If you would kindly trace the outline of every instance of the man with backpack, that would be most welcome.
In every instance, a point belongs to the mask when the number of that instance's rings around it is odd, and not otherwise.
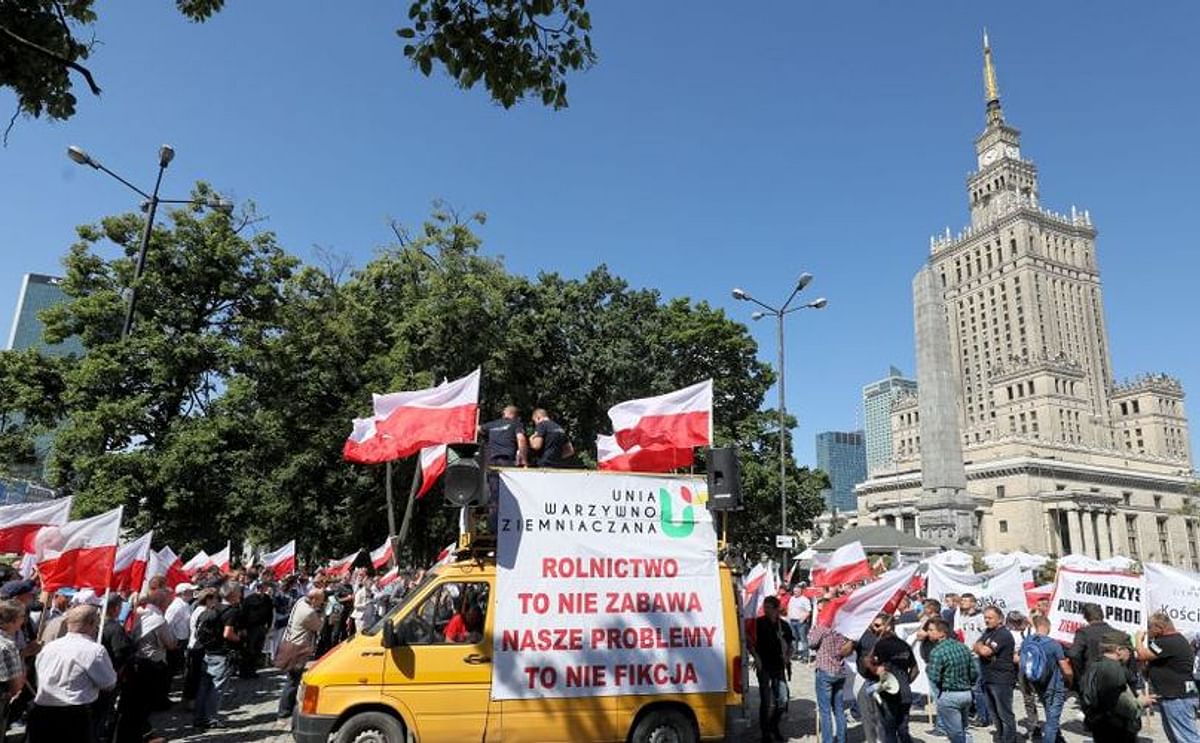
[[[1046,743],[1066,743],[1061,731],[1061,716],[1066,698],[1066,691],[1073,678],[1072,668],[1060,644],[1049,637],[1051,625],[1046,615],[1037,615],[1032,621],[1034,632],[1023,640],[1020,652],[1020,666],[1022,674],[1043,705],[1045,720],[1042,730],[1042,740]]]
[[[1102,637],[1099,646],[1100,656],[1088,662],[1086,671],[1080,683],[1079,696],[1080,705],[1085,717],[1085,724],[1096,743],[1136,743],[1141,726],[1141,715],[1142,707],[1130,687],[1126,667],[1132,655],[1128,640],[1124,634],[1115,631]]]

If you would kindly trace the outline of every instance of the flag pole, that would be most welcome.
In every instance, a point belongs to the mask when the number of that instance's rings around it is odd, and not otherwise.
[[[398,566],[399,545],[404,543],[407,537],[412,518],[416,496],[421,482],[421,471],[419,457],[415,466],[404,517],[398,536],[393,538],[393,565]]]
[[[110,585],[106,588],[103,600],[99,612],[99,626],[96,639],[98,643],[102,641],[102,635],[106,617],[107,607],[111,591],[111,576],[110,578]]]

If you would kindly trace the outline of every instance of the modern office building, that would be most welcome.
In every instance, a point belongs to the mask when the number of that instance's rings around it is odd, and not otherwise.
[[[905,378],[900,370],[891,366],[887,377],[867,385],[863,389],[864,432],[866,455],[866,466],[869,474],[888,467],[892,461],[892,440],[891,413],[893,403],[902,396],[914,394],[917,389],[917,382],[911,379]]]
[[[859,523],[897,525],[913,519],[920,536],[989,551],[1020,550],[1054,555],[1083,554],[1098,558],[1122,555],[1200,570],[1200,520],[1191,490],[1195,486],[1182,384],[1164,373],[1145,374],[1128,381],[1115,380],[1108,343],[1094,225],[1089,212],[1072,207],[1066,214],[1042,206],[1037,165],[1022,155],[1020,134],[1003,116],[990,46],[984,40],[985,129],[976,140],[977,170],[968,176],[966,186],[971,222],[962,232],[932,237],[928,261],[915,282],[919,394],[898,398],[891,407],[892,463],[858,487]],[[946,456],[962,457],[963,468],[945,468]],[[950,383],[926,390],[926,378]]]
[[[842,513],[857,511],[857,497],[854,491],[855,486],[867,479],[866,451],[863,432],[835,432],[831,431],[816,434],[816,465],[830,477],[831,488],[823,492],[827,510]]]
[[[71,337],[58,344],[50,345],[45,342],[43,336],[44,325],[39,315],[42,310],[67,301],[68,297],[61,288],[62,278],[27,272],[23,278],[16,310],[7,345],[7,350],[22,350],[34,347],[49,355],[82,355],[83,348],[77,337]]]

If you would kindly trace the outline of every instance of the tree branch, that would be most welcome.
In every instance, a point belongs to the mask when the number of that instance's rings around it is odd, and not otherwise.
[[[101,89],[96,83],[90,71],[85,67],[57,53],[28,40],[11,31],[6,27],[0,26],[0,32],[18,44],[39,53],[60,64],[76,71],[84,77],[92,93],[98,97],[101,93]]]

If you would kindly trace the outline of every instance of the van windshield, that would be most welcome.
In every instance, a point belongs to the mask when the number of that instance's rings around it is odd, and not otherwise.
[[[372,636],[382,631],[383,623],[410,604],[412,600],[435,576],[434,572],[428,570],[419,582],[411,586],[402,597],[397,597],[394,593],[390,598],[390,606],[381,612],[380,617],[374,624],[364,631],[365,635]]]

